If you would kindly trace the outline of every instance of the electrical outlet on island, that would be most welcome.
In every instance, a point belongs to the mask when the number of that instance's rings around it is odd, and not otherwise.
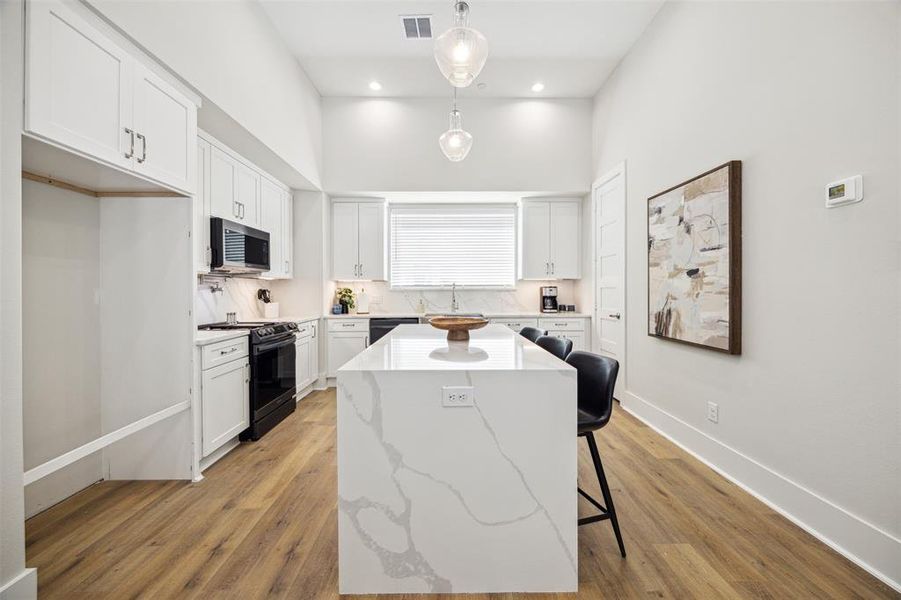
[[[442,406],[447,407],[458,407],[473,406],[474,396],[474,388],[471,386],[443,386],[442,391]]]

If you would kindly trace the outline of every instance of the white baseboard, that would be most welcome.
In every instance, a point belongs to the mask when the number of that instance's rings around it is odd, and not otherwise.
[[[830,547],[897,591],[901,592],[901,539],[860,518],[810,490],[765,466],[629,391],[622,393],[621,404],[622,408],[693,456],[773,509]]]
[[[33,568],[26,568],[23,572],[0,588],[0,600],[35,600],[37,597],[37,569]]]
[[[201,472],[209,468],[239,445],[240,445],[239,435],[234,437],[215,450],[209,455],[201,459],[200,464],[200,468]]]

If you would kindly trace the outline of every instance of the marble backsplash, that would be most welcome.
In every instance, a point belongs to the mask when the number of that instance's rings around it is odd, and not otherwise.
[[[269,287],[271,282],[263,280],[248,278],[216,278],[204,277],[198,281],[195,298],[195,308],[198,325],[225,321],[227,312],[236,312],[238,320],[245,321],[261,320],[263,313],[263,303],[257,299],[257,290]],[[222,291],[212,291],[218,286]]]
[[[577,311],[583,308],[577,305],[573,281],[544,282],[540,281],[520,281],[514,290],[457,290],[457,298],[460,312],[503,313],[525,313],[540,311],[540,287],[544,285],[557,285],[559,303],[576,304]],[[417,313],[420,300],[424,302],[427,313],[447,312],[451,311],[451,290],[428,290],[424,291],[404,290],[392,290],[387,282],[342,283],[341,286],[349,286],[358,294],[364,289],[370,297],[370,313]],[[329,282],[333,291],[335,286],[334,282]]]

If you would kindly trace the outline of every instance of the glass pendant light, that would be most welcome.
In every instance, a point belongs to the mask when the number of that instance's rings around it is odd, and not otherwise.
[[[449,129],[439,137],[439,144],[444,155],[452,162],[458,162],[464,160],[468,154],[472,146],[473,138],[471,134],[463,129],[462,118],[462,113],[457,109],[456,102],[456,88],[454,88],[454,105],[449,118]]]
[[[455,6],[455,25],[435,39],[434,52],[435,58],[439,68],[442,73],[454,87],[468,87],[479,74],[484,66],[488,55],[488,44],[486,38],[478,31],[468,26],[469,5],[463,1],[456,1]]]

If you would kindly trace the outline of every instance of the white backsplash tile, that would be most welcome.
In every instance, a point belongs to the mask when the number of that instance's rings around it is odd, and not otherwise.
[[[210,323],[225,321],[227,312],[236,312],[238,320],[245,321],[260,320],[263,314],[263,303],[257,299],[257,291],[262,288],[268,288],[270,283],[266,281],[247,278],[237,278],[219,279],[203,278],[198,282],[195,298],[195,308],[198,325]],[[223,291],[213,292],[211,288],[213,283],[218,283]]]
[[[547,285],[557,285],[559,303],[576,304],[572,281],[543,282],[539,281],[520,281],[514,290],[457,290],[457,298],[460,312],[501,313],[536,312],[540,310],[540,287]],[[358,295],[364,288],[369,297],[371,313],[417,313],[420,299],[424,301],[427,313],[447,312],[451,310],[451,290],[412,291],[408,290],[392,290],[387,282],[362,282],[350,283],[340,282],[337,287],[351,287]]]

